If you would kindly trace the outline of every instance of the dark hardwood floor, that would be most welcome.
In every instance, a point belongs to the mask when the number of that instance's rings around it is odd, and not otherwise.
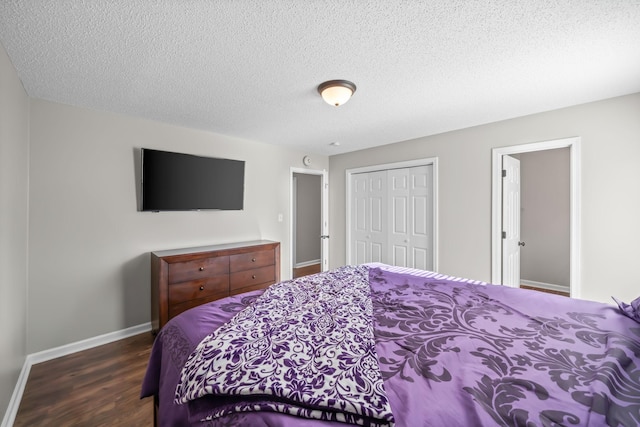
[[[568,297],[570,296],[569,293],[558,291],[540,288],[535,287],[531,286],[521,285],[520,288],[525,289],[554,294],[563,296]]]
[[[32,366],[18,412],[13,426],[153,426],[153,401],[150,397],[140,401],[139,395],[142,381],[147,364],[153,339],[151,331],[128,338]]]
[[[293,269],[293,278],[303,277],[304,276],[312,274],[318,273],[322,270],[319,263],[303,267]]]

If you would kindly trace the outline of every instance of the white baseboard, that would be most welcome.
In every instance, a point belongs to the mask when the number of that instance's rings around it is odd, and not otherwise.
[[[550,290],[567,293],[570,293],[570,288],[569,286],[553,284],[546,283],[529,280],[521,279],[521,284],[528,286]]]
[[[31,367],[36,364],[51,360],[60,357],[106,344],[142,333],[151,331],[151,322],[116,331],[58,347],[27,355],[6,412],[0,427],[11,427],[14,423],[29,375]]]
[[[31,367],[31,366],[26,359],[19,376],[8,406],[2,421],[1,427],[12,427],[20,405],[21,399],[27,382]]]
[[[321,260],[319,259],[315,260],[314,260],[297,263],[295,264],[294,268],[300,268],[321,263]]]
[[[143,324],[105,334],[62,346],[28,355],[27,360],[31,362],[31,365],[50,360],[109,343],[136,335],[144,332],[151,331],[151,322]]]

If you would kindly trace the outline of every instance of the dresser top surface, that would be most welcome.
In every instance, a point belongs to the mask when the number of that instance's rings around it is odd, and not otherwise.
[[[197,253],[218,251],[222,250],[243,248],[271,244],[278,244],[279,242],[268,240],[253,240],[255,241],[237,242],[205,246],[193,247],[155,251],[151,252],[158,257],[163,257]]]

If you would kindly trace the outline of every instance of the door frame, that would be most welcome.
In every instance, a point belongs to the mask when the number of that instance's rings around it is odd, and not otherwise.
[[[329,236],[329,207],[328,209],[329,191],[328,174],[327,170],[317,170],[304,168],[290,167],[290,210],[289,214],[290,220],[289,234],[290,250],[290,270],[291,277],[293,277],[294,261],[294,255],[295,241],[294,243],[296,221],[294,216],[295,210],[294,174],[303,174],[321,176],[321,234],[325,236]],[[327,271],[329,266],[329,238],[321,239],[321,271]]]
[[[346,233],[346,262],[348,266],[352,263],[351,244],[351,202],[352,196],[351,179],[353,174],[380,171],[392,169],[406,168],[432,165],[432,183],[433,207],[432,211],[433,219],[433,271],[438,272],[438,173],[438,157],[411,160],[347,169],[344,174],[346,179],[345,204],[346,222],[345,227]]]
[[[507,155],[563,148],[570,148],[570,297],[580,298],[581,291],[580,274],[581,270],[580,243],[580,224],[581,214],[580,210],[581,178],[580,162],[581,142],[580,136],[561,139],[503,147],[492,149],[492,225],[491,229],[492,253],[491,282],[497,284],[502,284],[502,156]]]

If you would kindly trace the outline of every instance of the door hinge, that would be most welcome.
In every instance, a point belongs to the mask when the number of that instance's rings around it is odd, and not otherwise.
[[[506,231],[502,231],[502,239],[506,239],[507,235],[506,236]]]
[[[502,171],[502,176],[504,179],[507,175],[507,172],[504,168]]]

